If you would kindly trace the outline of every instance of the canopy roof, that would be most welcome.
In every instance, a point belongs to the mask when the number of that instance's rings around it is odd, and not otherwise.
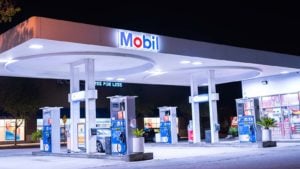
[[[207,83],[207,70],[212,69],[216,70],[216,82],[221,83],[244,80],[251,78],[274,75],[287,72],[294,72],[299,71],[300,65],[300,57],[284,54],[229,46],[216,44],[162,36],[98,26],[72,22],[39,17],[31,17],[0,36],[0,75],[7,76],[64,79],[70,79],[70,63],[89,58],[95,59],[95,79],[103,81],[122,81],[130,83],[177,85],[188,86],[190,83],[190,75],[197,76],[201,85]],[[130,41],[128,35],[132,35],[133,44],[139,45],[140,41],[147,46],[151,45],[150,49],[129,47]],[[127,37],[121,37],[124,45],[120,44],[120,35],[121,31]],[[126,42],[127,46],[123,47]],[[149,42],[143,42],[149,40]]]

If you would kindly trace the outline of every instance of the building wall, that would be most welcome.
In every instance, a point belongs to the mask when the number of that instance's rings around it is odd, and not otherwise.
[[[242,94],[244,98],[249,97],[254,97],[270,95],[288,93],[299,92],[300,90],[300,73],[296,71],[296,73],[283,74],[281,75],[266,77],[242,81]]]

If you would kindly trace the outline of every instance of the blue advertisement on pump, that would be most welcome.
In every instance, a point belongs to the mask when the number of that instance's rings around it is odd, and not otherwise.
[[[51,125],[46,125],[44,126],[43,127],[43,150],[46,152],[52,152],[51,139]]]
[[[238,126],[240,141],[243,142],[256,142],[256,138],[255,129],[256,131],[255,124],[255,120],[254,116],[253,116],[247,115],[249,116],[245,116],[239,117]]]
[[[171,141],[171,122],[169,121],[165,122],[161,122],[160,125],[160,126],[161,142],[166,143],[171,143],[172,139]]]

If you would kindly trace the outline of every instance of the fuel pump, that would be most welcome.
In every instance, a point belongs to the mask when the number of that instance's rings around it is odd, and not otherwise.
[[[60,152],[60,111],[61,107],[44,107],[42,108],[41,108],[43,112],[43,128],[42,133],[43,147],[43,151],[47,152],[51,152],[56,153]]]
[[[160,128],[161,142],[166,143],[177,143],[178,141],[177,135],[177,131],[176,112],[176,107],[159,107],[160,119]]]
[[[256,127],[256,119],[259,118],[259,106],[258,108],[259,103],[257,98],[243,98],[241,99],[236,99],[236,106],[238,122],[238,128],[239,138],[240,142],[254,142],[261,141],[261,129]]]
[[[136,128],[135,119],[135,96],[111,96],[113,97],[108,97],[110,100],[111,122],[111,149],[112,155],[126,155],[132,153],[132,136],[133,138],[132,132],[133,128]]]

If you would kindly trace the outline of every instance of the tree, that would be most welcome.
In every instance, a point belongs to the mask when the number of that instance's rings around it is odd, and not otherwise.
[[[18,144],[17,143],[17,131],[20,126],[24,123],[24,120],[29,120],[31,116],[35,116],[35,114],[40,106],[39,105],[39,93],[37,83],[32,80],[30,80],[23,78],[8,78],[6,79],[1,80],[0,87],[1,87],[0,94],[0,105],[3,109],[3,110],[11,115],[15,120],[14,128],[15,132],[14,137],[14,145]]]
[[[21,8],[16,6],[13,0],[0,0],[0,13],[1,17],[0,19],[0,23],[5,22],[5,23],[7,22],[11,22],[13,17],[14,16],[19,12],[21,11]]]

